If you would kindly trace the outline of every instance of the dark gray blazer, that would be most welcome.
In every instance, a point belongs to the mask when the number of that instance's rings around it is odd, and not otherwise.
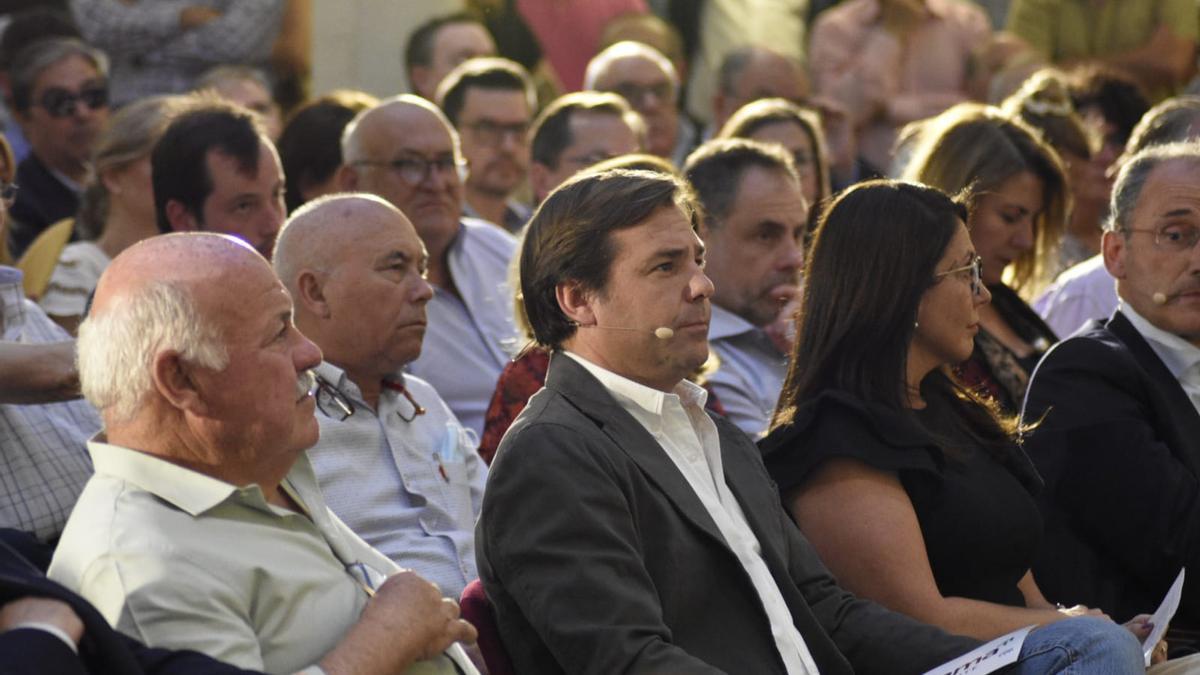
[[[1037,366],[1029,384],[1022,416],[1025,422],[1042,421],[1025,442],[1025,449],[1047,484],[1039,497],[1047,530],[1033,570],[1040,586],[1051,601],[1099,607],[1121,622],[1140,612],[1153,612],[1182,566],[1200,573],[1200,417],[1182,387],[1128,319],[1118,311],[1109,320],[1093,322],[1051,349]],[[1200,625],[1200,579],[1188,574],[1182,602],[1173,627]]]
[[[545,673],[784,673],[764,610],[749,577],[681,473],[650,434],[612,398],[602,384],[569,357],[553,356],[546,383],[505,435],[491,468],[476,532],[479,572],[516,671],[525,675]],[[825,675],[844,673],[920,673],[977,645],[977,641],[949,635],[857,598],[840,588],[784,511],[753,442],[732,424],[716,416],[727,483],[762,545],[763,556],[820,671]]]

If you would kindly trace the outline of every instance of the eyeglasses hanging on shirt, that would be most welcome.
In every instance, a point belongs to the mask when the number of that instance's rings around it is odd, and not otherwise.
[[[320,412],[327,417],[340,421],[344,421],[353,415],[355,410],[353,402],[333,384],[319,375],[315,377],[317,382],[316,405]],[[406,423],[411,423],[416,417],[426,414],[426,409],[418,403],[412,394],[401,380],[385,379],[380,382],[383,388],[396,392],[403,396],[411,410],[407,414],[402,408],[396,411],[398,417]]]

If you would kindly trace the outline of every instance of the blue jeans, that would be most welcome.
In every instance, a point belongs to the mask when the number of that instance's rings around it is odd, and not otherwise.
[[[1019,660],[1004,672],[1014,675],[1045,675],[1059,673],[1074,675],[1144,675],[1145,669],[1140,642],[1125,628],[1108,620],[1092,617],[1073,617],[1037,628],[1028,635],[1022,646]]]

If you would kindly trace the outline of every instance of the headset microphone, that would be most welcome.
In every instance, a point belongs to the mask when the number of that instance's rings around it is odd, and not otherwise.
[[[575,322],[571,322],[577,327],[593,327],[608,330],[617,330],[650,333],[660,340],[668,340],[674,337],[675,332],[672,328],[665,326],[661,326],[651,330],[630,327],[602,326],[598,324],[582,325]]]
[[[1166,304],[1168,300],[1168,295],[1160,291],[1153,293],[1152,297],[1152,301],[1157,305],[1161,306]]]

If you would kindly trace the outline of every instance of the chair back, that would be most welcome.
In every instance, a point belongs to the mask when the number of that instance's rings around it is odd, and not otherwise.
[[[460,598],[460,605],[463,618],[472,624],[478,632],[478,645],[490,675],[516,675],[507,651],[502,643],[492,608],[479,579],[475,579],[466,586]]]

